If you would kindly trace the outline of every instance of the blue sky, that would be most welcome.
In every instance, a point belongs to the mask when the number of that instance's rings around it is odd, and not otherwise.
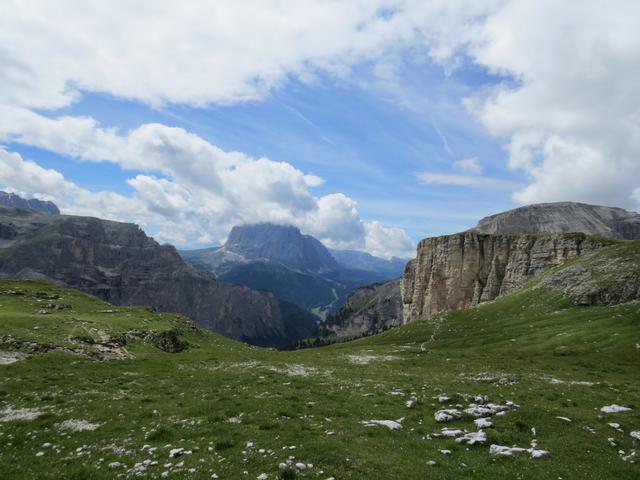
[[[233,224],[266,221],[294,224],[333,247],[363,249],[382,256],[410,255],[420,238],[460,231],[473,226],[480,217],[527,203],[570,200],[637,208],[640,202],[640,147],[634,140],[639,129],[633,92],[638,36],[627,15],[600,9],[597,3],[584,10],[547,2],[495,1],[446,1],[380,0],[331,3],[306,0],[287,8],[269,0],[240,6],[232,2],[200,2],[185,9],[169,1],[113,6],[105,12],[85,3],[65,0],[65,7],[36,2],[31,14],[12,3],[0,21],[0,41],[11,47],[0,52],[5,69],[0,76],[0,188],[56,201],[64,212],[137,222],[158,239],[184,248],[220,244]]]
[[[457,69],[452,75],[446,75],[443,67],[423,62],[403,67],[403,99],[382,85],[377,84],[365,67],[347,81],[322,76],[310,85],[292,79],[265,99],[238,104],[202,108],[174,105],[157,108],[103,94],[84,93],[78,102],[48,114],[54,117],[62,115],[94,117],[104,127],[112,127],[125,131],[142,124],[155,122],[183,128],[196,134],[227,151],[240,151],[252,156],[287,162],[305,172],[316,174],[326,181],[314,191],[320,195],[341,191],[354,199],[364,221],[378,220],[385,224],[402,228],[416,241],[427,236],[451,233],[472,227],[481,216],[515,206],[508,190],[489,190],[451,185],[427,185],[414,176],[419,171],[455,172],[454,161],[475,157],[481,163],[486,174],[500,178],[518,178],[505,169],[505,154],[499,140],[493,138],[465,111],[462,99],[479,88],[505,81],[473,65]],[[107,163],[85,163],[41,149],[13,143],[10,148],[46,168],[55,168],[68,179],[93,191],[112,190],[127,195],[134,191],[125,181],[138,172]]]

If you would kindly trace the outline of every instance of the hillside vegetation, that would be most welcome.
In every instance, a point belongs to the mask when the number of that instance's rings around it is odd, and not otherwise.
[[[630,433],[640,431],[640,302],[632,301],[616,305],[584,306],[548,281],[579,262],[605,284],[610,280],[597,276],[604,254],[633,270],[639,246],[631,242],[628,247],[611,246],[533,279],[522,289],[474,309],[444,312],[374,336],[317,349],[283,352],[252,347],[195,328],[182,317],[135,307],[115,307],[84,294],[43,283],[0,281],[0,468],[3,479],[217,478],[224,479],[394,479],[559,479],[634,479],[640,476],[638,456],[640,441]],[[485,443],[468,444],[453,437],[478,432],[473,413],[499,406],[505,413],[491,415]],[[509,456],[490,454],[491,445],[532,449]],[[462,416],[447,422],[435,421],[439,410],[457,410]],[[614,404],[630,410],[606,414],[601,408]],[[532,451],[544,453],[532,459]]]

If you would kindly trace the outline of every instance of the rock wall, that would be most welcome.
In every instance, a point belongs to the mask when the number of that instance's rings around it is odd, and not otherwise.
[[[468,308],[492,300],[521,286],[532,276],[544,268],[562,263],[569,259],[605,246],[606,242],[581,234],[491,235],[471,232],[464,232],[458,234],[424,239],[418,245],[416,258],[408,263],[400,285],[403,308],[403,319],[405,323],[418,318],[432,315],[443,310]]]

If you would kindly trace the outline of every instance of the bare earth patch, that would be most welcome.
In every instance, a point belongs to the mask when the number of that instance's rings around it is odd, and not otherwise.
[[[363,354],[357,355],[347,355],[347,357],[351,363],[358,365],[365,365],[375,361],[390,361],[398,359],[398,356],[387,355]]]
[[[20,352],[4,351],[0,351],[0,365],[4,365],[11,364],[25,359],[29,356]]]

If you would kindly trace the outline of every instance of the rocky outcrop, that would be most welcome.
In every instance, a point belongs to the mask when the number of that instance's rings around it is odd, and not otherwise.
[[[515,235],[489,235],[472,232],[424,239],[418,245],[416,258],[408,264],[401,282],[401,293],[403,305],[403,319],[405,323],[420,317],[429,316],[443,310],[468,308],[492,300],[521,286],[536,273],[548,267],[561,264],[567,260],[602,247],[611,242],[595,239],[584,234]]]
[[[329,272],[338,269],[338,264],[323,244],[312,236],[302,234],[297,227],[263,223],[261,224],[236,226],[232,229],[222,250],[239,255],[247,260],[264,260],[315,273]]]
[[[640,299],[640,241],[631,241],[617,244],[588,253],[573,261],[564,267],[546,272],[539,283],[539,287],[556,292],[560,292],[575,304],[588,306],[597,305],[613,305]]]
[[[323,337],[356,337],[387,329],[402,324],[403,312],[402,303],[400,295],[400,279],[382,283],[378,283],[357,288],[349,297],[344,307],[321,324],[319,335]]]
[[[308,317],[307,313],[288,306],[285,317],[278,301],[271,294],[255,291],[243,286],[234,286],[217,281],[209,274],[198,271],[182,260],[173,246],[159,244],[143,232],[137,225],[108,221],[87,217],[42,215],[32,211],[0,208],[0,232],[11,232],[0,239],[0,274],[6,277],[49,279],[87,292],[116,305],[150,305],[159,310],[181,313],[195,321],[199,325],[228,337],[259,345],[280,347],[288,345],[315,330],[315,322]]]
[[[262,223],[264,224],[237,226],[233,228],[225,245],[221,247],[178,252],[186,260],[198,269],[211,273],[222,281],[245,286],[254,289],[271,292],[279,300],[292,303],[318,316],[318,320],[336,312],[344,303],[347,297],[356,287],[399,277],[404,269],[404,262],[399,259],[386,260],[374,257],[364,252],[329,250],[319,241],[311,236],[302,234],[296,227]]]
[[[619,208],[600,206],[571,202],[560,202],[556,203],[533,204],[487,217],[480,220],[478,224],[472,231],[489,234],[521,234],[544,233],[581,232],[589,235],[615,239],[626,240],[640,239],[640,214]]]
[[[25,199],[16,194],[0,191],[0,206],[12,208],[18,208],[35,211],[46,214],[58,215],[60,212],[57,206],[53,202],[36,199]]]

